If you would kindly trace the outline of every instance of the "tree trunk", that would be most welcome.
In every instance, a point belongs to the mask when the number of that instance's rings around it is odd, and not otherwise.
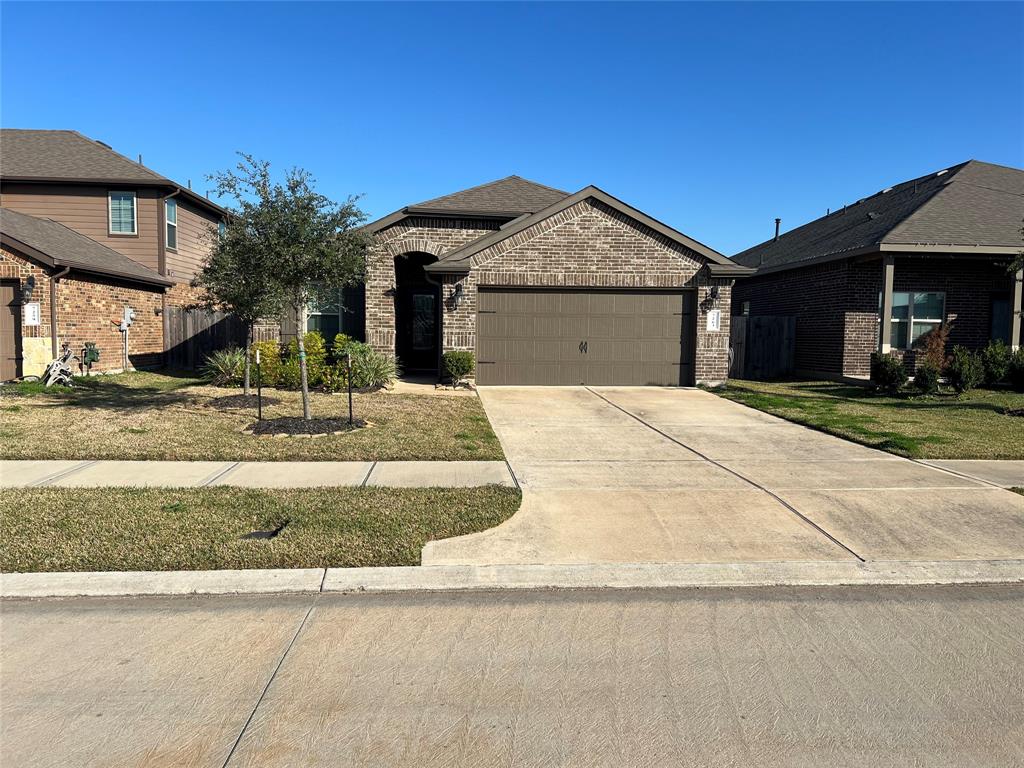
[[[251,392],[250,382],[251,364],[250,360],[251,356],[251,350],[253,335],[253,327],[251,323],[247,325],[245,349],[244,379],[243,382],[243,394],[248,397]]]
[[[304,420],[311,420],[311,415],[309,401],[308,377],[306,356],[304,340],[306,321],[306,309],[304,304],[296,306],[297,324],[296,334],[300,369],[300,376],[303,407],[303,416]]]

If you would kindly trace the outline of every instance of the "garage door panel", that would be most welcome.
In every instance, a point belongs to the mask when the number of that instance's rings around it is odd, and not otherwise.
[[[516,290],[480,289],[478,326],[479,374],[481,384],[569,385],[587,384],[602,385],[674,385],[691,383],[694,324],[692,291],[586,290],[558,290],[526,289]]]

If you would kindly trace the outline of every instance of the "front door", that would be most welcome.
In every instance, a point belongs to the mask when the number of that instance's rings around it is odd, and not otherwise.
[[[426,288],[410,288],[401,299],[402,306],[399,311],[399,345],[398,356],[405,370],[437,370],[437,343],[438,339],[437,304],[437,289],[431,286]]]

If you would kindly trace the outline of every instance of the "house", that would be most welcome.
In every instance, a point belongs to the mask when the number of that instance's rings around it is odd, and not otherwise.
[[[439,375],[443,351],[468,349],[477,355],[477,383],[526,385],[633,384],[678,385],[721,381],[727,378],[730,294],[735,278],[748,272],[722,255],[591,185],[572,194],[513,176],[405,207],[368,225],[376,241],[366,267],[365,340],[379,350],[397,355],[404,370]]]
[[[113,151],[110,147],[74,131],[2,129],[0,137],[0,381],[40,372],[66,341],[77,353],[87,341],[100,347],[100,360],[94,370],[121,370],[124,337],[117,326],[128,307],[136,314],[128,333],[128,367],[160,366],[169,344],[168,307],[189,305],[198,297],[189,284],[210,250],[208,233],[218,227],[226,211],[197,193]]]
[[[868,378],[872,351],[895,352],[913,369],[915,341],[944,322],[950,326],[949,344],[978,349],[999,338],[1015,347],[1021,345],[1021,273],[1011,274],[1007,265],[1022,248],[1021,226],[1024,219],[1024,170],[971,160],[938,172],[898,184],[733,256],[733,261],[756,271],[733,291],[733,312],[754,315],[788,315],[797,317],[795,368],[803,374],[836,378]]]

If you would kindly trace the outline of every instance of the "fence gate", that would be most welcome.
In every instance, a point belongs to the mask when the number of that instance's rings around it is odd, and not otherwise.
[[[796,318],[792,316],[740,316],[730,317],[730,335],[731,357],[729,374],[730,378],[754,380],[766,380],[782,378],[792,373],[794,368],[795,352]]]

